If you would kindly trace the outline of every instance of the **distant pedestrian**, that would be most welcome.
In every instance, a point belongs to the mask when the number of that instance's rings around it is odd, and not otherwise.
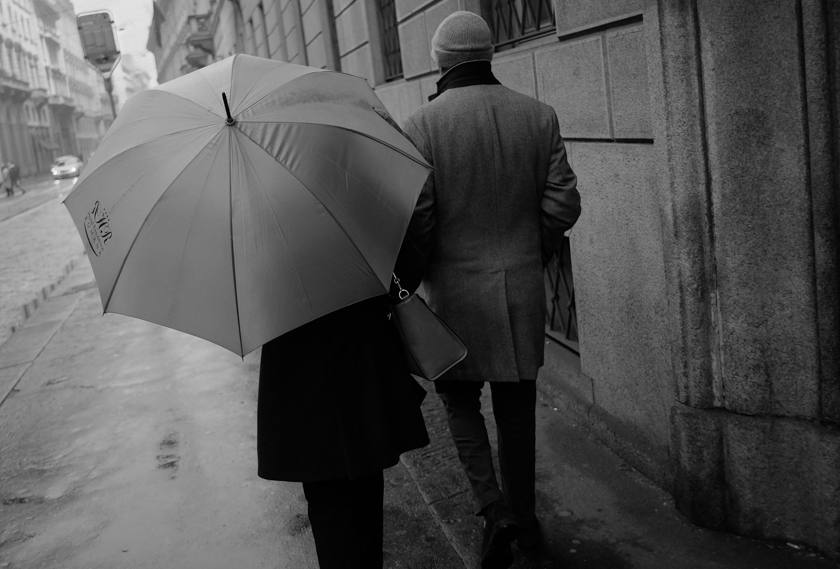
[[[9,164],[4,162],[0,168],[0,185],[6,192],[7,197],[13,197],[14,193],[13,185],[11,180]]]
[[[20,170],[18,166],[14,163],[9,163],[9,174],[13,193],[16,186],[20,189],[22,194],[25,194],[25,191],[22,186],[20,180]]]
[[[521,550],[544,556],[543,540],[535,511],[535,426],[536,378],[544,357],[545,290],[543,270],[566,231],[572,227],[581,212],[576,176],[570,168],[554,108],[502,86],[492,73],[491,62],[494,50],[486,21],[474,13],[458,11],[444,19],[432,38],[432,56],[442,72],[433,99],[408,117],[403,128],[434,170],[420,196],[409,229],[430,261],[423,280],[428,304],[461,337],[469,351],[467,358],[434,383],[446,411],[449,428],[472,488],[476,513],[485,517],[480,566],[484,569],[507,568],[513,561],[511,543],[515,540]],[[493,413],[497,424],[501,487],[497,480],[479,398],[485,381],[490,383]]]

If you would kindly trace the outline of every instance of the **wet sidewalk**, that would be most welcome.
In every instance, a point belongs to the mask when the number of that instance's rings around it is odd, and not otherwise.
[[[0,568],[244,568],[315,568],[317,564],[300,484],[266,482],[256,477],[256,398],[259,352],[242,359],[204,341],[138,320],[110,314],[103,316],[89,263],[84,258],[0,349]],[[825,568],[838,566],[808,551],[782,543],[761,542],[695,528],[675,511],[672,500],[541,398],[537,410],[537,511],[544,523],[553,561],[540,567],[602,569]],[[476,567],[481,535],[481,521],[472,514],[468,488],[450,440],[439,400],[431,392],[423,407],[433,444],[410,454],[386,473],[385,556],[387,568],[434,569]],[[532,566],[517,553],[517,569]]]

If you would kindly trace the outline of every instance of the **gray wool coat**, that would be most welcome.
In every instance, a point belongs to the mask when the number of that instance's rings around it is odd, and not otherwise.
[[[546,301],[543,268],[565,232],[572,227],[581,212],[576,178],[568,162],[555,111],[550,106],[500,85],[475,85],[448,89],[407,118],[403,129],[434,169],[421,193],[408,232],[429,258],[424,280],[427,304],[458,334],[468,348],[468,357],[440,379],[505,382],[535,379],[543,362]]]

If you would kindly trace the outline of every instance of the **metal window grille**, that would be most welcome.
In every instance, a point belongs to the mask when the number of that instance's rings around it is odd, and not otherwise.
[[[552,0],[490,0],[489,18],[494,44],[497,48],[509,45],[546,34],[556,28]]]
[[[552,259],[545,270],[545,277],[547,308],[547,333],[550,337],[564,345],[575,353],[579,354],[579,346],[578,329],[569,241],[568,237],[564,237],[562,241],[558,246]]]
[[[400,46],[395,7],[395,0],[379,0],[379,14],[385,74],[385,80],[388,81],[401,77],[403,73],[402,67]]]

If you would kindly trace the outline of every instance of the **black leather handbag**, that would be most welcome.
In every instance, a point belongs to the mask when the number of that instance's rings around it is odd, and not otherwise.
[[[403,289],[396,275],[392,275],[395,283],[399,289],[400,302],[392,307],[392,319],[402,340],[409,370],[413,375],[429,380],[435,380],[465,358],[467,354],[467,348],[457,335],[431,310],[422,298]]]

